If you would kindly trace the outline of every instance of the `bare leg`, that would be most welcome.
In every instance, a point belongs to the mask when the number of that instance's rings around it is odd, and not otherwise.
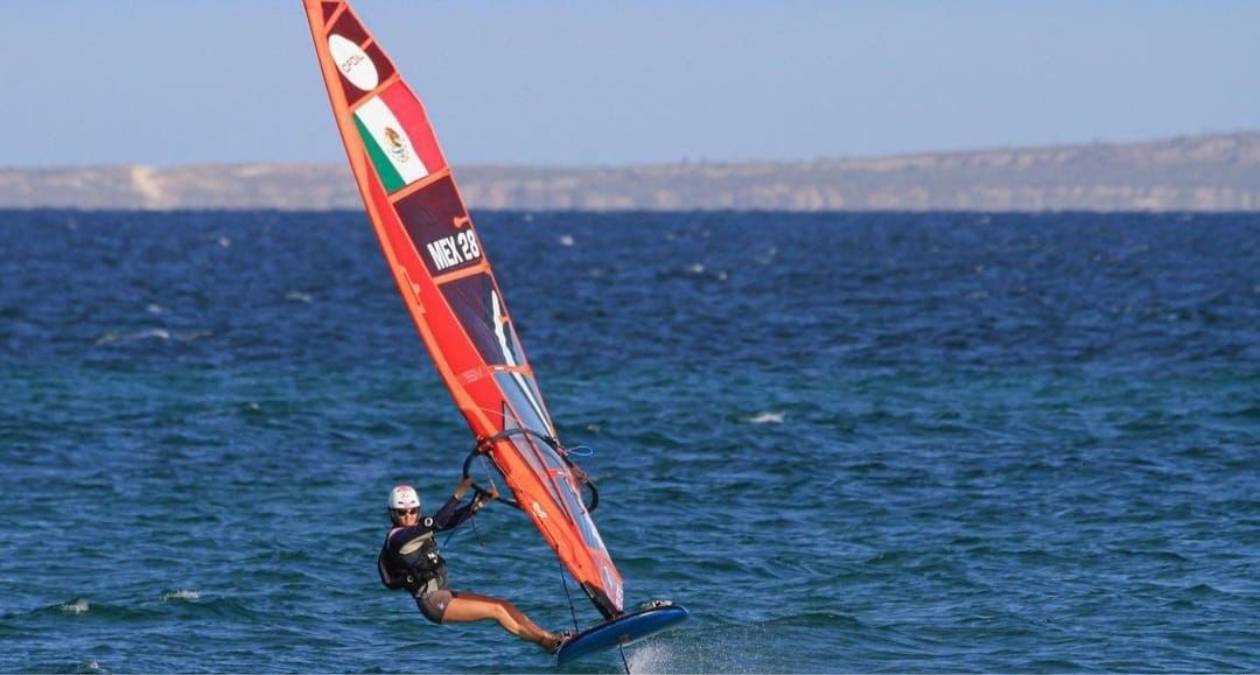
[[[484,620],[495,620],[507,631],[525,640],[535,642],[545,649],[552,649],[560,637],[541,628],[508,601],[498,598],[459,591],[450,601],[442,617],[442,623],[470,622]]]

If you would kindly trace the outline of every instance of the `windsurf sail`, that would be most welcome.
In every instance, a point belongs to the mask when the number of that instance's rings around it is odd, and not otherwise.
[[[440,376],[472,432],[510,488],[515,500],[606,619],[621,615],[623,603],[622,580],[581,497],[583,477],[560,443],[533,371],[522,348],[496,278],[422,104],[394,64],[346,1],[303,0],[323,77],[352,171],[386,260],[408,310]]]

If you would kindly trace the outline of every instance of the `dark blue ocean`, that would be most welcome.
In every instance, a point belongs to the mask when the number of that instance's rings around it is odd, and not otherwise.
[[[624,213],[479,213],[481,234],[564,441],[595,448],[582,462],[602,488],[596,520],[625,578],[627,603],[672,597],[694,612],[683,629],[626,650],[633,672],[1210,672],[1260,670],[1260,215]],[[429,363],[362,213],[248,213],[0,212],[0,672],[419,672],[556,670],[553,658],[487,624],[430,626],[405,594],[381,588],[374,571],[390,485],[413,481],[433,505],[454,486],[471,438]],[[548,628],[572,626],[559,565],[525,518],[498,505],[443,544],[454,588],[508,597]],[[618,672],[623,664],[615,652],[576,665],[569,672]],[[596,611],[578,596],[579,622],[595,623]]]

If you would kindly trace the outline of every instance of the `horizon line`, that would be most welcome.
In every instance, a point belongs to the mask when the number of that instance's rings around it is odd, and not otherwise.
[[[1145,146],[1211,138],[1260,135],[1260,127],[1227,131],[1214,131],[1153,137],[1136,140],[1095,140],[1041,144],[990,146],[876,154],[837,155],[792,159],[716,159],[683,157],[677,160],[612,164],[593,164],[485,162],[452,165],[466,168],[484,168],[585,171],[592,170],[618,170],[672,166],[784,165],[915,158],[929,156],[973,155],[996,152],[1031,152],[1064,149],[1091,148],[1103,146]],[[128,168],[136,167],[163,170],[202,167],[251,167],[273,166],[316,167],[345,166],[344,159],[317,162],[305,161],[259,160],[193,162],[172,164],[148,162],[132,162],[44,165],[0,165],[0,171],[56,171]]]

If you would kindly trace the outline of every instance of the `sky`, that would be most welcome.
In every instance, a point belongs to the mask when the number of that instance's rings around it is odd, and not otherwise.
[[[797,160],[1034,145],[1145,140],[1192,134],[1260,129],[1260,1],[1081,1],[649,0],[360,0],[351,3],[422,98],[451,164],[620,165],[684,161]],[[224,162],[338,162],[344,160],[299,0],[129,0],[0,2],[0,167],[34,168],[142,163],[163,166]]]

